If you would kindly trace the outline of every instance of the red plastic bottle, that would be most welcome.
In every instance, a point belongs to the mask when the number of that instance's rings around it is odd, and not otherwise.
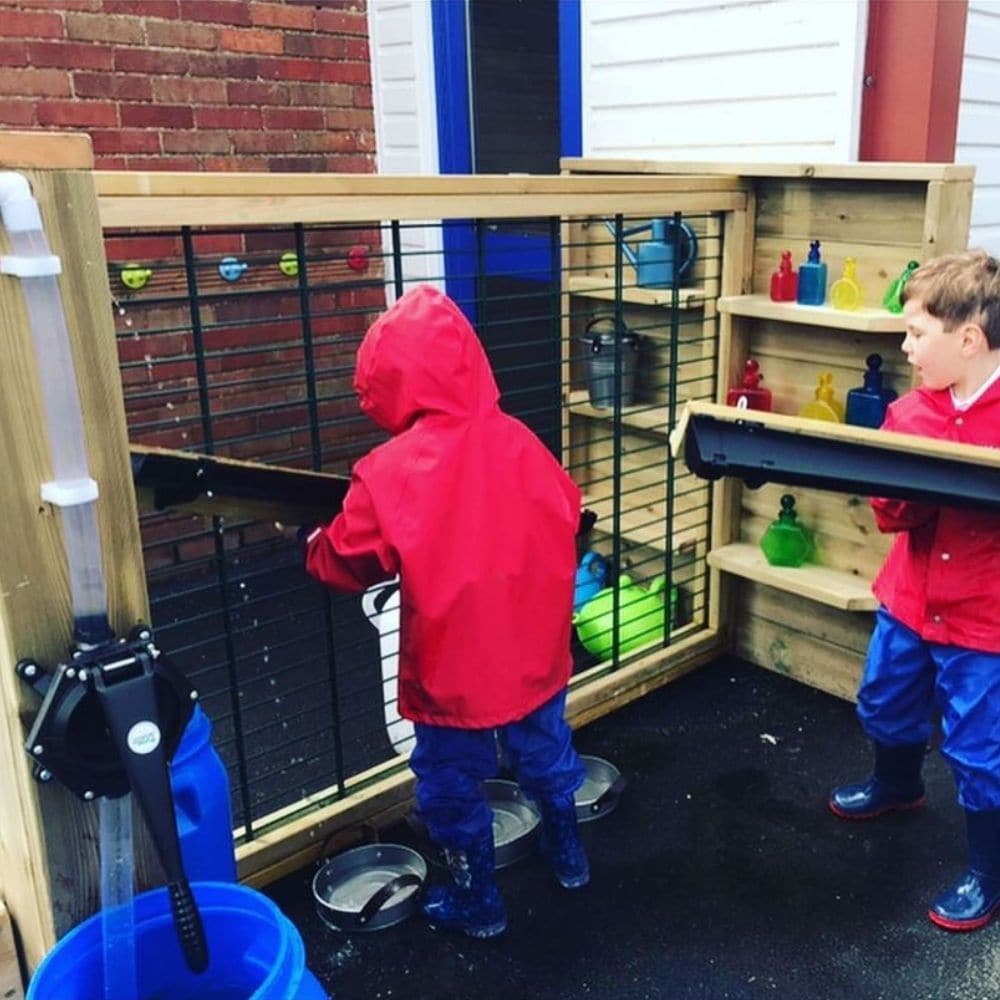
[[[791,251],[787,250],[782,252],[778,270],[772,273],[770,287],[770,298],[774,301],[795,301],[797,296],[798,275],[792,264]]]
[[[770,390],[760,386],[763,377],[760,371],[759,363],[753,359],[748,359],[746,363],[741,387],[734,387],[729,389],[727,395],[727,404],[736,406],[743,405],[749,409],[771,411],[772,407],[772,395]],[[741,400],[746,400],[741,405]]]

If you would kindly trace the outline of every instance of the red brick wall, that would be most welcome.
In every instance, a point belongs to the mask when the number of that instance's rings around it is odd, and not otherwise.
[[[86,131],[92,136],[97,168],[147,170],[374,172],[374,130],[365,0],[0,0],[0,128]],[[198,234],[195,239],[206,374],[216,453],[309,466],[311,455],[298,282],[277,270],[277,258],[295,246],[291,228],[280,232]],[[113,234],[105,241],[130,434],[134,441],[201,450],[204,444],[191,315],[179,235]],[[370,444],[371,429],[361,418],[350,384],[354,353],[366,326],[383,306],[380,233],[371,226],[307,234],[314,352],[325,462],[340,472]],[[164,516],[142,519],[147,568],[186,564],[213,551],[204,521]],[[245,277],[229,288],[217,275],[218,259],[233,254],[249,264]],[[118,277],[121,266],[134,262],[153,270],[148,285],[137,292],[126,288]],[[351,246],[365,246],[371,262],[363,274],[349,270],[345,258]],[[251,540],[270,526],[248,526],[238,540]]]
[[[374,172],[374,137],[365,0],[315,2],[239,0],[0,0],[0,127],[86,130],[92,135],[98,167],[117,169],[318,171]]]

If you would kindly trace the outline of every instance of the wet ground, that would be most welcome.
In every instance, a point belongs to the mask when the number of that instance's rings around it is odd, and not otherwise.
[[[378,932],[346,934],[328,929],[312,911],[311,868],[289,876],[266,889],[303,932],[310,966],[335,1000],[568,1000],[587,996],[607,1000],[749,1000],[780,997],[784,1000],[991,1000],[1000,996],[1000,923],[972,934],[948,934],[926,919],[927,902],[964,867],[964,825],[945,762],[932,753],[925,768],[929,807],[867,823],[840,822],[824,806],[830,785],[867,774],[869,754],[850,704],[738,660],[724,657],[576,733],[578,750],[611,760],[630,782],[615,812],[582,827],[594,871],[591,885],[574,893],[559,889],[537,856],[498,873],[510,917],[507,934],[487,943],[432,931],[417,917]],[[382,832],[382,840],[413,843],[412,834],[403,823]]]

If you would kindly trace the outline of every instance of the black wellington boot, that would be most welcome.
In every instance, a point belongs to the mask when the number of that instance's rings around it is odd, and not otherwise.
[[[892,811],[913,809],[925,804],[924,786],[920,776],[926,748],[924,743],[890,746],[876,742],[874,746],[875,760],[873,775],[866,782],[839,786],[832,791],[828,804],[831,811],[840,818],[859,820],[871,819]]]
[[[431,927],[458,930],[473,938],[492,938],[502,933],[506,928],[507,921],[504,904],[495,881],[495,856],[492,829],[486,836],[464,849],[444,848],[444,854],[452,884],[432,887],[426,892],[422,905],[423,912]]]
[[[1000,809],[979,811],[966,811],[967,830],[969,849],[969,867],[954,885],[940,895],[932,902],[928,915],[932,922],[946,929],[956,931],[971,931],[985,926],[1000,908]]]

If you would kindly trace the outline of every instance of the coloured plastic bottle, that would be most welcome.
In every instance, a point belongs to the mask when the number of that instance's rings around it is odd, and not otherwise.
[[[812,542],[808,533],[798,520],[795,508],[795,497],[790,494],[783,494],[780,501],[781,507],[777,519],[770,524],[761,539],[760,545],[766,559],[771,565],[796,567],[802,565],[808,558],[812,550]]]
[[[727,393],[727,404],[757,410],[772,411],[772,395],[769,389],[761,387],[762,376],[759,364],[754,358],[746,361],[741,387],[731,387]]]
[[[834,308],[851,311],[859,309],[863,304],[864,298],[863,289],[857,277],[856,266],[856,259],[852,257],[846,257],[844,262],[842,276],[831,285],[830,292],[830,302]]]
[[[919,262],[915,260],[910,260],[900,275],[890,283],[883,297],[882,304],[890,313],[899,314],[903,313],[903,305],[901,298],[903,288],[912,274],[919,266]]]
[[[804,405],[799,411],[799,415],[806,418],[840,422],[844,422],[844,412],[842,404],[835,399],[832,373],[826,372],[820,375],[814,396],[814,400]]]
[[[883,423],[887,406],[895,399],[897,394],[892,390],[884,387],[881,369],[883,359],[878,353],[872,353],[866,359],[867,370],[864,375],[864,385],[848,391],[846,401],[846,423],[858,426],[879,428]]]
[[[798,282],[798,275],[792,264],[791,250],[784,250],[781,255],[778,269],[772,273],[770,284],[770,300],[781,302],[785,301],[792,302],[796,301]]]
[[[821,305],[825,302],[827,285],[827,264],[821,260],[820,247],[820,241],[814,240],[810,244],[807,260],[800,265],[798,272],[797,295],[797,302],[804,305]]]

